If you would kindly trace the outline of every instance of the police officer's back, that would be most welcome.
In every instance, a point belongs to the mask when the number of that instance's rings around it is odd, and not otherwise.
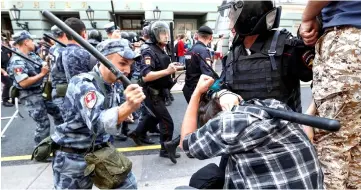
[[[57,104],[61,109],[62,100],[65,95],[67,88],[67,84],[70,79],[74,76],[78,74],[91,71],[97,61],[90,53],[79,45],[73,38],[73,37],[67,34],[68,42],[67,47],[65,47],[57,57],[55,65],[52,69],[52,81],[53,93],[52,91],[53,98],[60,98]],[[66,24],[85,39],[86,39],[86,28],[84,24],[80,19],[74,18],[69,18],[65,21],[65,25]]]
[[[186,64],[186,71],[185,84],[182,91],[187,102],[189,102],[190,99],[201,75],[204,74],[215,78],[213,69],[211,67],[211,55],[209,50],[207,46],[213,39],[212,35],[213,33],[211,29],[207,26],[201,26],[197,32],[198,36],[198,40],[186,54],[185,56]]]
[[[312,69],[311,71],[313,53],[298,39],[294,37],[286,30],[276,30],[279,24],[281,11],[281,7],[275,8],[272,1],[242,1],[238,0],[227,3],[224,2],[219,8],[220,16],[218,19],[217,30],[234,29],[237,33],[231,49],[227,57],[223,62],[223,70],[222,77],[228,84],[231,90],[242,96],[246,100],[254,98],[264,99],[273,98],[284,102],[295,111],[301,112],[300,85],[300,80],[309,82],[312,78]],[[233,25],[222,25],[222,19],[229,19]]]

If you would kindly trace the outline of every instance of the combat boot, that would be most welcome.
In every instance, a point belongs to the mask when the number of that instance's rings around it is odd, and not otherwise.
[[[164,146],[165,152],[167,152],[171,161],[175,164],[177,163],[176,157],[177,158],[181,157],[179,156],[181,155],[176,152],[178,146],[180,142],[180,136],[178,136],[178,137],[170,141],[164,142]]]

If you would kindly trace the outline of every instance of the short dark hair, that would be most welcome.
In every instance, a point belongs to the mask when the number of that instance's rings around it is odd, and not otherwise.
[[[220,99],[216,98],[209,100],[206,97],[204,94],[200,101],[198,115],[199,119],[198,121],[200,126],[202,126],[207,123],[210,119],[214,118],[218,113],[222,111],[222,107],[219,102],[219,100]]]
[[[70,18],[69,18],[65,20],[65,24],[69,26],[72,29],[78,34],[81,35],[82,32],[86,30],[85,24],[79,19],[77,18],[72,17]],[[67,34],[66,35],[69,40],[73,40],[73,37]]]
[[[185,38],[185,34],[180,34],[179,38],[180,36],[180,39],[184,39]]]
[[[197,33],[199,38],[206,39],[210,38],[212,35],[212,34],[201,33]]]

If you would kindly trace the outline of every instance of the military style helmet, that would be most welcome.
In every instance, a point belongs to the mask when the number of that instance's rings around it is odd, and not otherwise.
[[[170,37],[170,29],[168,24],[164,21],[156,21],[150,25],[150,32],[149,30],[150,40],[154,43],[167,44]]]
[[[150,26],[145,26],[144,28],[143,26],[142,35],[143,37],[148,38],[149,38],[149,34]]]
[[[219,15],[216,22],[216,33],[221,33],[230,30],[234,28],[237,34],[241,36],[247,36],[259,34],[270,30],[274,28],[278,28],[279,26],[281,10],[281,7],[274,7],[273,1],[255,1],[233,0],[223,0],[222,5],[218,7]]]
[[[100,31],[96,30],[92,30],[90,31],[89,32],[88,37],[89,41],[91,39],[97,40],[95,41],[101,42],[102,40],[102,35]]]
[[[133,43],[138,41],[137,34],[138,33],[132,32],[128,32],[129,36],[129,40],[132,44]]]
[[[126,32],[120,32],[120,35],[122,39],[128,39],[129,38],[129,34]]]

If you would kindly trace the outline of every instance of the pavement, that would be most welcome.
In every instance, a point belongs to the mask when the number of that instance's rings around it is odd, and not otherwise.
[[[145,155],[133,156],[127,157],[132,161],[133,165],[132,170],[137,179],[138,189],[152,190],[157,189],[175,189],[175,187],[180,186],[188,185],[192,174],[196,172],[199,169],[210,163],[214,163],[218,164],[220,159],[216,158],[201,161],[199,160],[187,158],[183,152],[177,164],[170,163],[169,159],[160,158],[158,155]],[[40,163],[42,164],[37,164],[12,166],[1,167],[1,189],[53,189],[53,180],[51,163]],[[97,189],[94,185],[92,189]]]
[[[25,118],[16,117],[8,129],[5,133],[5,137],[1,139],[1,189],[49,189],[53,188],[53,184],[51,163],[42,163],[29,160],[34,146],[33,138],[35,127],[34,121],[29,117],[24,109],[23,105],[19,105],[19,110]],[[124,142],[115,141],[115,146],[120,151],[124,153],[133,163],[133,171],[137,178],[139,189],[173,189],[178,186],[188,185],[191,175],[204,166],[210,163],[219,163],[219,158],[204,160],[189,159],[183,153],[177,164],[173,164],[169,159],[158,157],[160,147],[158,136],[150,136],[158,144],[145,146],[135,146],[134,142],[129,139]],[[181,92],[184,82],[184,75],[182,75],[172,90],[175,100],[168,109],[173,119],[175,128],[174,131],[174,136],[179,135],[182,122],[187,104]],[[307,109],[311,99],[311,95],[309,83],[303,83],[301,89],[303,110]],[[10,116],[14,113],[15,108],[8,108],[1,106],[1,117]],[[3,130],[9,119],[2,120],[1,127]],[[129,126],[131,130],[136,129],[136,123]],[[51,126],[52,132],[54,127]]]

